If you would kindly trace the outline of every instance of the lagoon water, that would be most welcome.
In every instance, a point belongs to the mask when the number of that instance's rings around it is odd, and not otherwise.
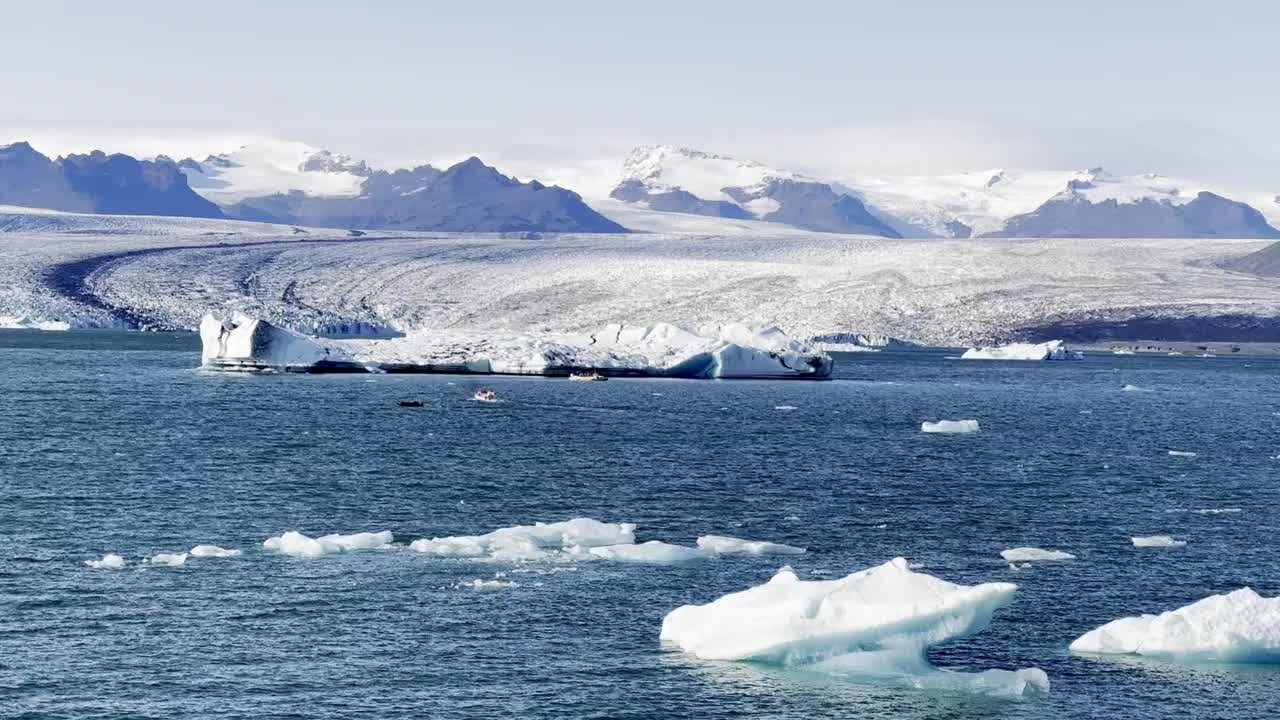
[[[842,355],[834,382],[566,381],[435,376],[236,376],[197,371],[198,347],[190,336],[7,332],[0,339],[0,718],[472,718],[1272,718],[1280,715],[1280,669],[1077,657],[1066,652],[1071,639],[1118,616],[1166,610],[1247,584],[1266,596],[1280,595],[1280,361],[1257,357],[1160,357],[1093,355],[1081,363],[960,362],[932,352]],[[1011,700],[856,683],[761,665],[698,661],[660,646],[657,633],[666,611],[763,582],[785,561],[806,578],[839,576],[901,555],[948,581],[1016,581],[1019,595],[983,633],[932,652],[935,665],[968,671],[1039,666],[1053,683],[1047,698]],[[725,557],[678,566],[627,565],[603,561],[524,566],[426,557],[403,548],[298,559],[263,551],[262,540],[291,528],[310,534],[392,530],[398,542],[581,516],[638,524],[637,537],[690,545],[697,535],[715,533],[805,546],[803,557]],[[1014,571],[999,556],[1001,549],[1028,545],[1069,551],[1078,559]],[[181,568],[147,566],[142,559],[204,543],[242,549],[237,558],[192,558]],[[923,420],[979,419],[981,432],[962,435],[921,433]],[[1187,540],[1182,548],[1134,548],[1129,537],[1159,533]],[[123,570],[92,570],[83,563],[110,551],[126,557]],[[484,592],[463,585],[500,573],[517,586]],[[489,406],[469,399],[481,383],[496,389],[502,401]]]

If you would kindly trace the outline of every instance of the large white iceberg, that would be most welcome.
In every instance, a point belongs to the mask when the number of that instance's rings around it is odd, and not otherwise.
[[[961,355],[961,359],[972,360],[1009,360],[1032,361],[1059,360],[1079,360],[1084,358],[1082,353],[1070,351],[1060,339],[1037,344],[1027,343],[1017,343],[1001,346],[970,348]]]
[[[1147,614],[1115,620],[1085,634],[1070,644],[1072,652],[1108,654],[1127,654],[1198,661],[1280,663],[1280,597],[1264,598],[1248,587],[1225,594],[1214,595],[1178,609],[1157,615]]]
[[[788,336],[775,326],[738,324],[710,325],[686,328],[664,323],[647,326],[609,325],[596,332],[575,334],[538,332],[520,334],[507,332],[417,331],[399,338],[344,340],[313,338],[238,313],[224,319],[207,314],[201,322],[204,367],[225,370],[452,372],[536,375],[563,375],[588,370],[617,375],[698,378],[779,378],[828,379],[834,364],[829,354]]]
[[[882,565],[866,569],[837,580],[801,581],[793,570],[786,567],[765,584],[724,596],[705,605],[687,605],[673,610],[663,620],[660,639],[702,659],[767,662],[878,682],[888,682],[918,687],[946,687],[1012,695],[1048,690],[1048,679],[1037,669],[969,674],[941,670],[927,663],[928,648],[985,630],[996,610],[1011,602],[1017,585],[1000,582],[965,587],[910,570],[906,559],[897,558]]]

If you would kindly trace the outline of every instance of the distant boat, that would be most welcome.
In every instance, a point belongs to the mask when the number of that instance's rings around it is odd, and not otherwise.
[[[480,388],[474,393],[473,398],[476,401],[492,403],[497,401],[496,391],[488,388]]]
[[[403,400],[398,403],[400,407],[412,408],[416,408],[423,407],[424,403],[421,401],[413,401]]]
[[[569,375],[569,380],[574,381],[607,381],[607,377],[597,372],[589,372],[585,373],[573,373]]]

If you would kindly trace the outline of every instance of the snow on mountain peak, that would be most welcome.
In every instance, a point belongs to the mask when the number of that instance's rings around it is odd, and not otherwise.
[[[781,179],[805,180],[802,175],[768,167],[762,164],[670,145],[648,145],[635,148],[623,163],[621,181],[639,181],[652,193],[680,189],[691,193],[702,199],[732,201],[731,197],[722,191],[725,187],[746,188],[757,188],[772,180]]]
[[[192,188],[205,197],[220,204],[231,204],[246,198],[298,191],[310,196],[351,197],[359,194],[361,184],[370,173],[367,164],[342,154],[337,154],[299,142],[272,140],[259,140],[228,153],[211,155],[199,163],[186,159],[179,164]]]

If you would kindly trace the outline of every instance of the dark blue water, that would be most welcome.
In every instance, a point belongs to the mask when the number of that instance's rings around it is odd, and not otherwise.
[[[239,376],[201,373],[189,337],[4,334],[0,356],[0,716],[32,718],[657,718],[1080,718],[1268,718],[1280,715],[1280,672],[1269,668],[1079,658],[1065,652],[1071,639],[1115,617],[1165,610],[1248,584],[1267,596],[1280,594],[1275,535],[1280,528],[1280,362],[1258,358],[1091,357],[1081,364],[960,363],[931,353],[842,356],[837,380],[829,383],[486,379],[504,401],[491,407],[469,400],[478,380],[443,376]],[[677,567],[579,562],[576,570],[541,575],[479,561],[433,559],[406,550],[338,554],[304,561],[262,551],[263,539],[289,529],[317,534],[391,529],[399,542],[578,516],[638,523],[638,538],[689,544],[700,534],[715,533],[804,545],[810,554],[787,560],[805,577],[837,576],[903,555],[949,581],[1017,581],[1019,596],[984,633],[933,652],[934,663],[963,670],[1041,666],[1054,684],[1047,699],[1015,701],[857,685],[760,666],[696,661],[660,647],[657,634],[665,612],[764,581],[784,562],[779,558],[727,558]],[[201,543],[242,548],[240,559],[190,559],[183,568],[146,567],[140,559]],[[1069,550],[1080,559],[1014,572],[998,552],[1021,544]],[[923,435],[922,419],[977,418],[983,432],[967,436]],[[1186,538],[1183,548],[1136,550],[1129,536],[1160,533]],[[493,593],[455,587],[498,571],[522,584]],[[94,571],[82,563],[112,550],[130,560],[122,571]],[[423,409],[397,408],[400,399],[423,399]],[[1198,452],[1197,458],[1170,457],[1169,449]]]

